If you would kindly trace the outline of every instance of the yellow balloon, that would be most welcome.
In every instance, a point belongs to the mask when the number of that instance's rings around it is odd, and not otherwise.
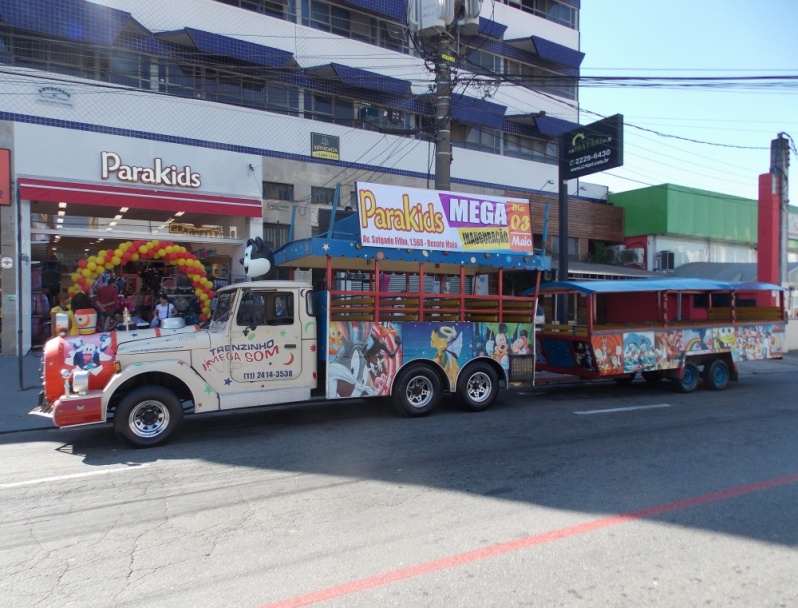
[[[97,262],[97,258],[94,256],[90,256],[87,258],[87,262],[91,263],[95,263]]]
[[[86,278],[90,277],[92,273],[91,272],[88,268],[85,268],[80,271],[80,273],[81,275]]]
[[[126,243],[121,243],[118,248],[123,254],[127,251],[131,244],[130,242],[124,242]]]
[[[147,246],[143,245],[141,245],[138,250],[139,250],[139,253],[144,254],[146,253],[148,249]]]
[[[118,248],[113,251],[114,257],[121,257],[123,253],[123,252],[120,248]]]
[[[90,277],[85,280],[86,285],[90,286],[94,283],[95,279]]]
[[[162,248],[157,251],[159,257],[163,257],[167,254],[166,253],[165,249]]]
[[[209,298],[208,294],[203,292],[199,297],[201,301],[205,302],[205,301],[209,300]]]
[[[168,254],[170,254],[174,252],[174,248],[172,245],[168,245],[170,246],[165,247],[165,252]]]
[[[121,262],[121,261],[120,257],[116,256],[113,256],[111,260],[112,264],[115,266],[119,265]]]
[[[160,241],[158,240],[152,240],[151,243],[152,247],[158,247],[160,243]]]
[[[87,269],[88,269],[93,272],[96,270],[97,266],[95,262],[93,261],[89,261],[87,264]]]
[[[76,272],[71,274],[71,278],[73,282],[76,282],[81,275],[81,274]]]
[[[186,261],[184,258],[180,258],[177,260],[177,264],[182,267],[183,266],[184,266]]]
[[[133,261],[138,261],[139,259],[139,254],[137,253],[133,253],[132,255],[131,253],[130,260]]]

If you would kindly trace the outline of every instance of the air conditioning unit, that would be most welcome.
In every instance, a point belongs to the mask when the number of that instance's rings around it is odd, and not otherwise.
[[[644,257],[644,248],[628,248],[627,250],[630,261],[627,262],[627,265],[641,265],[641,266],[645,264]]]
[[[670,251],[661,251],[656,253],[656,263],[655,270],[674,270],[674,252]]]

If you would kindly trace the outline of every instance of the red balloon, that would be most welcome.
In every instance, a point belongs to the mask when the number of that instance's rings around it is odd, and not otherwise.
[[[201,322],[205,322],[208,318],[208,316],[203,313],[202,312],[199,316],[199,318]]]
[[[87,260],[85,259],[80,259],[78,262],[78,266],[81,268],[86,268],[87,264]]]

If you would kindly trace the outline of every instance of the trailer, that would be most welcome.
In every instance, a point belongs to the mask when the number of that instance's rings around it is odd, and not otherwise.
[[[785,351],[786,309],[786,289],[776,285],[753,282],[722,282],[691,278],[644,279],[552,282],[541,285],[538,293],[545,309],[554,310],[561,298],[567,298],[569,309],[575,312],[576,322],[566,324],[546,323],[537,335],[535,354],[535,371],[589,380],[612,379],[618,382],[632,382],[639,373],[647,382],[655,383],[665,379],[671,379],[681,392],[692,392],[702,379],[705,388],[721,391],[738,378],[737,364],[741,361],[782,358]]]

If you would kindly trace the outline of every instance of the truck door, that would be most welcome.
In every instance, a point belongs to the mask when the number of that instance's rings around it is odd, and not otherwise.
[[[244,383],[260,383],[264,389],[288,386],[299,379],[302,369],[301,342],[301,328],[298,316],[295,312],[295,293],[290,290],[265,289],[247,289],[242,292],[235,318],[230,321],[230,339],[228,357],[231,382]]]

